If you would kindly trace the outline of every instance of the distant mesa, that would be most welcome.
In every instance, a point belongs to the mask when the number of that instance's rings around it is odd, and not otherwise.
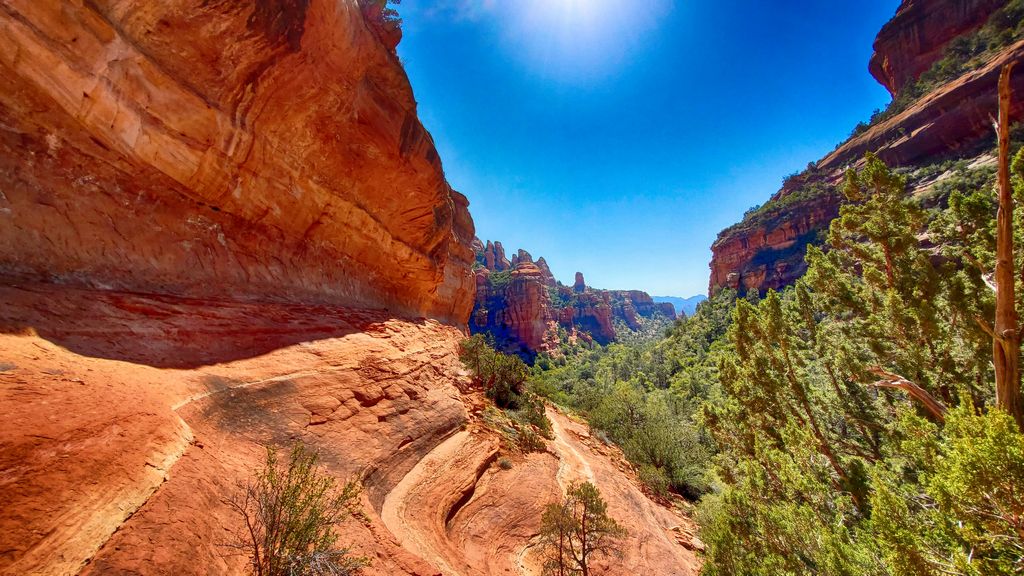
[[[688,298],[669,296],[652,296],[655,303],[671,303],[674,307],[677,316],[692,316],[695,312],[698,305],[707,300],[707,295],[699,294]]]

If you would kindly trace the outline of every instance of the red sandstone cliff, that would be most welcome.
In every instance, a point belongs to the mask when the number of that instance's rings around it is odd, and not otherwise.
[[[741,291],[779,289],[794,282],[807,270],[804,255],[807,245],[815,240],[819,231],[826,230],[831,220],[838,216],[839,198],[837,194],[828,194],[821,197],[791,204],[777,218],[740,224],[738,228],[721,233],[712,247],[710,286],[713,292],[725,287]]]
[[[872,75],[895,96],[908,84],[930,68],[942,56],[943,51],[950,41],[981,26],[993,11],[1005,4],[1005,0],[960,0],[956,1],[906,0],[900,5],[895,16],[880,31],[874,43],[874,53],[869,63],[869,69]]]
[[[465,324],[472,304],[472,226],[466,199],[448,186],[431,138],[418,121],[411,87],[393,51],[395,32],[364,16],[354,3],[329,0],[273,0],[249,4],[197,0],[72,2],[9,0],[0,9],[0,181],[0,274],[21,278],[154,293],[240,297],[378,307]]]
[[[813,169],[791,180],[756,213],[746,216],[743,221],[721,232],[713,245],[709,289],[713,292],[725,287],[762,291],[790,285],[805,272],[804,249],[838,215],[839,195],[834,188],[846,169],[859,163],[866,152],[873,152],[893,167],[912,168],[950,157],[970,157],[984,151],[984,143],[991,138],[991,116],[998,110],[996,90],[999,71],[1006,62],[1024,60],[1024,40],[1019,40],[991,54],[982,65],[932,89],[909,106],[850,138],[826,157],[813,164]],[[1003,2],[990,0],[938,0],[931,2],[905,0],[894,18],[882,29],[875,44],[876,52],[871,61],[871,73],[892,92],[898,93],[943,55],[945,47],[959,35],[972,32],[984,23]],[[1015,119],[1024,115],[1024,99],[1016,99],[1012,115]],[[1014,92],[1024,93],[1024,74],[1014,75]]]
[[[556,311],[553,306],[542,271],[534,263],[524,262],[516,265],[497,286],[491,277],[492,272],[486,268],[479,268],[476,273],[477,281],[477,302],[470,320],[471,331],[481,331],[488,326],[501,341],[501,347],[507,351],[523,353],[553,349],[557,347],[558,339]]]
[[[533,259],[529,253],[521,249],[508,261],[501,243],[475,240],[474,245],[477,252],[476,282],[477,292],[469,327],[473,333],[487,333],[493,336],[499,348],[531,358],[541,352],[556,353],[563,341],[573,342],[579,339],[606,344],[618,339],[615,323],[620,320],[629,330],[641,330],[646,320],[653,318],[675,319],[675,311],[673,305],[655,303],[649,294],[641,291],[599,290],[587,287],[582,273],[576,272],[574,286],[565,286],[555,280],[544,258]]]

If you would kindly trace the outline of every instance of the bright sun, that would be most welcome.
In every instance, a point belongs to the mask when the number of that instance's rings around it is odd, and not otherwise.
[[[671,5],[670,0],[646,0],[640,3],[633,0],[523,0],[509,3],[505,10],[508,17],[510,47],[533,68],[544,75],[571,82],[593,80],[613,74],[635,54],[645,34],[650,32]]]

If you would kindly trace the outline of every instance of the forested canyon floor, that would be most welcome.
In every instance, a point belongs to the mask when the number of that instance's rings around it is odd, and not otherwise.
[[[567,476],[585,467],[608,499],[611,513],[631,531],[613,573],[696,574],[700,561],[683,545],[694,527],[686,517],[645,497],[619,451],[591,439],[584,426],[551,411],[558,433],[545,452],[524,455],[511,450],[478,416],[486,401],[472,389],[456,354],[461,331],[430,320],[396,319],[380,312],[320,306],[191,299],[27,284],[2,286],[0,393],[8,415],[0,429],[5,513],[0,522],[0,574],[234,574],[243,572],[248,559],[229,546],[240,523],[225,502],[260,464],[264,444],[282,445],[299,440],[320,450],[330,473],[340,479],[363,478],[362,515],[342,525],[342,540],[373,560],[365,574],[537,574],[532,544],[544,505],[559,498]],[[499,453],[513,461],[508,470],[494,463]]]

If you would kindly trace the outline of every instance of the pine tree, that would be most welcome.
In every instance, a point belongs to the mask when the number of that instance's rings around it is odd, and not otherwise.
[[[562,502],[548,505],[542,517],[541,537],[545,552],[544,574],[548,576],[590,576],[593,572],[593,562],[596,557],[621,556],[619,544],[627,532],[607,515],[607,506],[596,487],[590,482],[572,484]]]

